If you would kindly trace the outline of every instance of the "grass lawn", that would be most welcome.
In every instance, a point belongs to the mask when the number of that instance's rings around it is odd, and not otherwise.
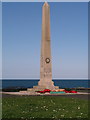
[[[14,97],[6,97],[2,99],[2,112],[3,110],[2,114],[2,118],[19,118],[23,119],[25,118],[29,119],[36,118],[40,119],[41,118],[51,118],[55,119],[56,117],[56,119],[61,118],[87,118],[88,116],[88,102],[87,100],[83,100],[76,98],[68,98],[56,96],[23,96],[19,97],[21,96],[18,96]]]

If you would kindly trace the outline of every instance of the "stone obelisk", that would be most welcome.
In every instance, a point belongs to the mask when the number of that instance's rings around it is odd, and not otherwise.
[[[50,8],[47,2],[45,2],[42,8],[42,36],[41,47],[41,51],[40,66],[40,81],[38,82],[38,86],[33,86],[33,89],[28,89],[28,91],[33,90],[39,90],[50,89],[52,90],[60,88],[58,86],[54,86],[54,82],[52,80],[52,70],[51,55],[51,48],[50,43],[51,45],[50,41],[51,43],[50,36]]]
[[[47,2],[45,2],[42,8],[42,37],[41,48],[41,52],[40,67],[40,82],[39,80],[38,85],[40,88],[53,89],[57,89],[58,87],[59,86],[54,86],[54,82],[52,80],[52,70],[51,55],[51,45],[50,41],[51,43],[50,36],[50,8]]]
[[[45,2],[42,8],[42,37],[41,48],[41,52],[40,67],[40,80],[38,84],[40,86],[42,86],[49,89],[53,89],[54,87],[54,85],[52,79],[52,71],[51,56],[51,50],[50,41],[51,43],[50,38],[50,8],[47,2]]]

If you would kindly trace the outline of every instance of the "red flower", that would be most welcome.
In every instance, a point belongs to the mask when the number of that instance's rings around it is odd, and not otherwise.
[[[48,89],[45,89],[44,92],[50,92],[52,90]]]
[[[71,93],[77,93],[77,91],[71,91]]]

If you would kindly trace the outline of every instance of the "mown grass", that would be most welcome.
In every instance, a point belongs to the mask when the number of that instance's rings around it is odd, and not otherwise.
[[[51,118],[55,119],[64,118],[88,118],[88,102],[87,100],[83,100],[76,98],[68,98],[56,96],[23,96],[21,97],[9,97],[3,98],[2,103],[3,103],[2,106],[2,110],[3,110],[2,114],[2,118],[19,118],[23,119],[28,118],[26,119],[39,118]]]

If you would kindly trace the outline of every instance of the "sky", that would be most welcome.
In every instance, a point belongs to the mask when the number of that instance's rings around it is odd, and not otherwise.
[[[22,2],[10,3],[6,2],[8,3],[3,3],[2,8],[2,22],[3,20],[2,27],[2,72],[3,78],[39,78],[40,76],[40,60],[41,40],[41,36],[42,14],[42,10],[43,2],[26,2],[28,3]],[[57,78],[60,79],[65,78],[67,79],[72,78],[76,79],[77,78],[83,78],[83,79],[88,77],[88,3],[86,2],[79,2],[74,3],[68,2],[51,2],[49,3],[50,7],[50,14],[51,40],[52,62],[52,72],[53,78]]]

